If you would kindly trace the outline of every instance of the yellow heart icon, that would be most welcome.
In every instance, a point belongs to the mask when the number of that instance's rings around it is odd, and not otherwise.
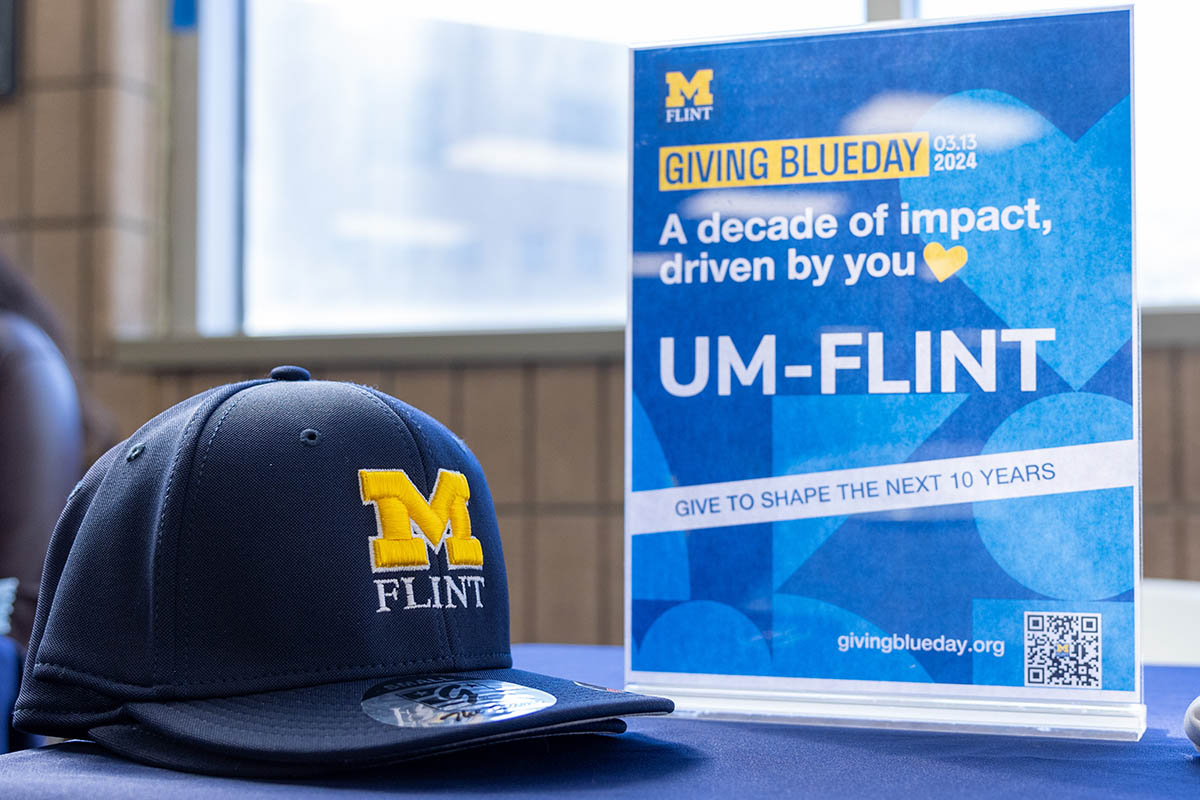
[[[928,244],[924,249],[922,256],[939,283],[945,281],[965,265],[968,259],[968,252],[962,245],[956,246],[947,251],[941,244],[935,242]]]

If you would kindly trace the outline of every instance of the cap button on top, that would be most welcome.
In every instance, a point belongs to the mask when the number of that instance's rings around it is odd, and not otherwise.
[[[310,380],[310,373],[302,367],[291,365],[283,365],[274,367],[270,372],[270,377],[275,380],[292,381],[305,381]]]

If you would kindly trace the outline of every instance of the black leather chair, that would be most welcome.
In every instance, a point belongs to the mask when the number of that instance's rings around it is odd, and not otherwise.
[[[27,319],[12,312],[0,311],[0,577],[19,578],[10,636],[25,646],[33,621],[41,569],[52,530],[70,491],[80,476],[83,457],[83,428],[80,402],[72,375],[62,354],[45,332]]]

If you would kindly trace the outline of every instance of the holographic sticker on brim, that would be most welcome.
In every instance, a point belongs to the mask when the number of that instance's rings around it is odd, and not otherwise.
[[[403,728],[420,728],[481,723],[520,717],[552,706],[557,702],[554,696],[538,689],[500,680],[477,679],[452,675],[426,675],[412,678],[396,678],[373,686],[364,693],[360,708],[370,717],[382,723]]]

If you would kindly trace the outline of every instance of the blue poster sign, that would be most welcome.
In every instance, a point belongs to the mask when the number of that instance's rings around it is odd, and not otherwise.
[[[951,697],[1141,704],[1136,605],[1140,579],[1139,354],[1133,272],[1130,9],[1122,9],[638,49],[633,54],[632,276],[628,363],[628,677],[631,684],[662,691],[868,691]]]

